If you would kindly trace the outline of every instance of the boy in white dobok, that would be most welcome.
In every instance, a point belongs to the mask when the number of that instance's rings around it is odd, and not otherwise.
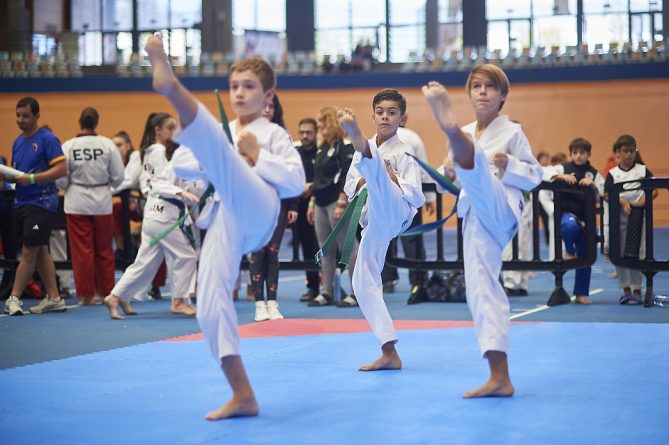
[[[487,64],[475,67],[468,78],[466,89],[476,116],[476,121],[462,128],[458,126],[446,89],[437,82],[429,82],[422,90],[440,126],[448,137],[450,147],[449,151],[456,171],[444,164],[445,173],[453,180],[456,173],[462,187],[458,207],[458,215],[464,218],[463,239],[467,304],[473,316],[475,330],[481,353],[488,360],[491,376],[483,386],[464,394],[465,398],[493,396],[512,396],[514,392],[508,369],[509,302],[499,279],[502,262],[502,250],[517,232],[524,206],[523,191],[530,191],[542,181],[542,169],[532,154],[530,145],[520,126],[499,113],[505,102],[509,89],[508,79],[502,70],[494,65]]]
[[[280,199],[298,196],[304,190],[305,178],[300,156],[294,148],[290,137],[284,129],[262,117],[264,106],[273,99],[275,82],[274,73],[267,63],[257,58],[238,62],[232,66],[230,76],[230,102],[238,118],[229,124],[236,147],[230,144],[221,126],[203,105],[196,100],[174,75],[164,50],[162,37],[158,34],[149,38],[145,47],[153,68],[153,88],[170,101],[177,111],[181,127],[175,138],[193,151],[178,150],[173,161],[176,173],[199,171],[216,189],[216,200],[208,215],[207,233],[203,244],[197,282],[198,311],[197,318],[212,353],[222,369],[232,389],[232,398],[219,408],[207,414],[206,419],[215,420],[238,416],[256,416],[259,408],[240,357],[237,318],[232,298],[242,255],[257,250],[267,244],[275,228],[280,209]]]
[[[363,228],[361,241],[352,280],[352,285],[360,307],[382,348],[382,356],[372,363],[359,367],[363,371],[390,369],[400,369],[402,364],[395,347],[397,336],[390,315],[383,299],[383,288],[381,274],[390,241],[409,227],[418,209],[424,202],[419,165],[405,153],[413,153],[411,146],[401,141],[397,135],[397,130],[406,110],[406,100],[397,90],[383,89],[373,98],[373,122],[377,129],[376,136],[368,140],[362,135],[354,114],[350,109],[339,110],[338,117],[342,127],[350,137],[356,151],[349,169],[344,190],[350,200],[364,188],[368,191],[367,201],[361,215],[360,224]]]

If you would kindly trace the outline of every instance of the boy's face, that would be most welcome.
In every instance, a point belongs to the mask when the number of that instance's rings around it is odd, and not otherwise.
[[[489,77],[479,74],[475,74],[472,78],[471,85],[469,93],[470,101],[476,113],[481,113],[498,112],[502,103],[505,99],[496,85]]]
[[[399,104],[395,101],[389,100],[382,100],[374,107],[373,122],[377,130],[377,135],[384,139],[391,137],[395,134],[402,120]]]
[[[576,148],[572,150],[571,149],[570,155],[572,162],[577,165],[584,165],[588,160],[590,156],[590,154],[585,150],[580,148]]]
[[[250,70],[244,71],[235,71],[231,74],[230,81],[230,99],[232,107],[237,116],[243,117],[256,115],[261,116],[266,104],[271,101],[274,90],[270,89],[264,92],[262,85],[258,76]]]

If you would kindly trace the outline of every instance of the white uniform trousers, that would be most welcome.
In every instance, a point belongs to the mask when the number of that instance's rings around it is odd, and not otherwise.
[[[367,226],[364,228],[352,280],[352,286],[360,307],[380,345],[397,341],[397,335],[387,307],[383,299],[383,290],[381,275],[390,241],[410,225],[414,214],[413,209],[403,198],[402,190],[389,178],[385,165],[378,151],[372,147],[372,159],[363,158],[356,167],[366,181],[368,190],[367,205]]]
[[[157,244],[152,247],[149,246],[149,242],[165,230],[167,224],[149,219],[144,219],[142,226],[141,244],[134,262],[125,271],[122,277],[114,287],[111,293],[128,302],[134,297],[142,297],[147,293],[151,285],[152,280],[164,257],[167,257],[167,262],[170,267],[170,278],[172,293],[172,298],[188,298],[195,293],[197,261],[197,253],[189,244],[184,234],[177,228],[170,233]]]
[[[508,192],[505,186],[490,172],[484,153],[476,148],[474,169],[468,170],[456,167],[457,174],[471,204],[464,217],[463,239],[464,253],[464,265],[467,303],[473,318],[475,331],[481,354],[485,357],[489,350],[507,352],[509,341],[509,301],[499,280],[502,263],[502,249],[514,236],[519,223],[520,209],[521,202],[510,204],[509,199],[515,200]],[[511,205],[515,205],[519,208],[517,215],[512,209]]]
[[[525,261],[531,260],[533,243],[532,236],[532,200],[525,201],[525,206],[522,213],[521,222],[518,231],[518,259]],[[502,272],[504,287],[515,290],[528,290],[529,278],[529,272],[518,270],[508,270]],[[506,261],[512,260],[513,254],[513,243],[509,242],[505,247],[503,251],[503,260]]]
[[[197,302],[198,306],[197,319],[212,354],[219,364],[223,356],[240,355],[236,312],[232,298],[239,272],[240,262],[244,254],[258,250],[268,243],[276,226],[280,208],[280,201],[275,189],[257,175],[235,151],[224,150],[225,157],[220,177],[224,184],[216,190],[219,199],[212,211],[214,212],[204,240],[198,274]]]

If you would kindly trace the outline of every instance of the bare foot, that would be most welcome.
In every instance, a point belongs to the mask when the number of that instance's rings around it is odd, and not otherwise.
[[[190,305],[183,301],[177,302],[173,301],[171,307],[171,313],[176,314],[183,314],[189,316],[194,316],[197,312],[196,308]]]
[[[149,60],[153,68],[153,78],[152,85],[155,91],[164,95],[168,95],[177,85],[177,81],[164,48],[163,37],[161,33],[156,33],[147,39],[144,49],[148,55]]]
[[[367,140],[362,133],[359,127],[354,112],[349,108],[348,108],[338,110],[337,115],[340,125],[349,136],[356,151],[360,151],[364,157],[370,158],[372,157]]]
[[[381,356],[375,361],[369,364],[360,366],[358,370],[362,371],[390,370],[400,370],[402,366],[401,360],[397,352],[393,347],[391,351],[383,351]]]
[[[86,297],[79,301],[78,305],[81,306],[91,306],[95,305],[99,303],[97,297]]]
[[[424,96],[430,105],[434,115],[442,129],[446,130],[458,128],[446,88],[438,82],[434,81],[430,81],[427,85],[424,85],[421,89]]]
[[[119,300],[119,304],[121,308],[125,315],[132,316],[138,315],[138,313],[134,308],[129,301]]]
[[[234,398],[216,410],[210,412],[204,417],[208,420],[220,420],[235,417],[257,416],[259,412],[259,407],[255,399],[253,398],[245,400],[237,400]]]
[[[589,297],[585,296],[575,296],[575,302],[578,304],[587,305],[591,305],[592,303],[592,301],[587,298]]]
[[[463,396],[464,399],[486,397],[511,397],[514,393],[514,388],[510,380],[499,381],[489,380],[486,384],[472,391],[466,392]]]
[[[567,252],[564,252],[563,256],[565,260],[570,260],[575,259],[578,257],[575,255],[571,254]]]
[[[120,299],[114,295],[110,294],[104,298],[103,302],[107,307],[111,318],[117,320],[123,320],[125,317],[120,316],[118,312],[119,305]]]

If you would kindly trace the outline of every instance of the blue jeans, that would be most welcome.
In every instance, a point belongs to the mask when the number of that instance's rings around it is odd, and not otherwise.
[[[585,233],[579,220],[571,213],[564,213],[561,218],[561,235],[565,245],[566,252],[577,257],[583,257],[587,254]],[[591,277],[591,267],[575,269],[574,295],[579,296],[588,296]]]

